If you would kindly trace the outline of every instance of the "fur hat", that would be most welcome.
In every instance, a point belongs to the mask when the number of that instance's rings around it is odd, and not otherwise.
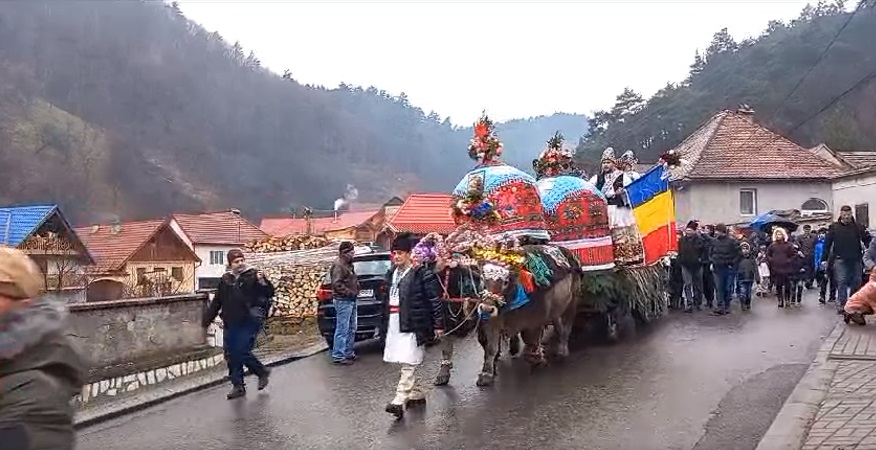
[[[413,240],[413,236],[409,233],[399,233],[393,241],[391,245],[391,251],[398,251],[411,252],[414,245]]]
[[[616,158],[614,150],[612,147],[607,147],[604,151],[602,155],[601,162],[604,162],[609,161],[613,163],[617,162],[616,161]]]
[[[354,251],[354,247],[353,243],[348,241],[345,241],[340,243],[339,250],[339,254],[343,254],[345,253]]]
[[[227,252],[227,263],[230,264],[236,259],[245,257],[244,256],[244,254],[242,250],[238,249],[232,249]]]
[[[686,226],[687,229],[696,230],[699,228],[699,224],[697,221],[693,220],[692,220],[688,222]]]
[[[16,299],[30,299],[38,296],[43,285],[42,275],[37,265],[24,253],[16,249],[0,246],[0,295]]]

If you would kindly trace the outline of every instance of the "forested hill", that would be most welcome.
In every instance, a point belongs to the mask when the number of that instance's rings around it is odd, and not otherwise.
[[[326,210],[350,182],[357,187],[362,201],[377,201],[412,190],[449,190],[471,165],[466,155],[469,133],[409,103],[404,94],[393,96],[374,88],[365,89],[344,85],[335,89],[301,85],[290,71],[281,76],[263,69],[257,56],[188,20],[177,7],[154,1],[123,0],[115,1],[28,1],[0,2],[0,204],[32,202],[59,202],[76,222],[156,216],[174,211],[237,207],[255,216],[304,205]],[[544,132],[534,120],[538,140],[546,140],[553,131]]]
[[[845,2],[824,2],[805,8],[797,19],[787,23],[772,21],[760,37],[736,42],[726,29],[717,32],[709,47],[695,55],[688,78],[677,83],[670,83],[647,101],[629,88],[619,95],[613,109],[593,113],[588,134],[579,143],[578,158],[595,161],[606,146],[620,150],[635,149],[641,161],[654,162],[663,151],[674,147],[712,115],[723,109],[735,109],[744,103],[754,109],[756,120],[806,146],[812,146],[822,142],[837,150],[876,150],[876,76],[876,1],[864,0],[855,12],[846,12]],[[860,82],[859,86],[833,104],[830,103]]]

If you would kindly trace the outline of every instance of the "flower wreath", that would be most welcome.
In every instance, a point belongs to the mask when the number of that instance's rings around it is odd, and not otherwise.
[[[542,151],[538,158],[533,160],[532,164],[538,178],[551,177],[562,175],[566,175],[579,176],[581,172],[575,167],[573,159],[574,152],[563,147],[564,138],[558,130],[553,137],[547,141],[548,147]]]
[[[493,122],[484,112],[479,120],[474,125],[474,135],[470,142],[468,149],[468,154],[471,159],[477,160],[482,164],[487,164],[493,162],[497,162],[503,151],[503,145],[499,140],[495,134],[495,127]]]

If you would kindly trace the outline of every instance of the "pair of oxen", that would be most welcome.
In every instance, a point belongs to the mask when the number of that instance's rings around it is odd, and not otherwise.
[[[504,341],[509,338],[509,349],[512,356],[519,355],[521,340],[523,344],[523,359],[534,367],[547,363],[545,349],[551,358],[563,359],[569,354],[568,346],[581,291],[582,273],[578,260],[565,248],[544,244],[517,245],[515,252],[521,259],[534,258],[541,262],[549,261],[551,268],[541,273],[541,282],[533,283],[529,272],[487,259],[469,258],[465,264],[453,264],[438,273],[449,300],[444,302],[445,326],[450,332],[442,342],[442,363],[434,385],[445,385],[450,382],[454,345],[474,329],[484,352],[484,362],[476,384],[480,386],[491,386],[497,374],[496,364]],[[520,305],[521,285],[529,285],[525,301]]]

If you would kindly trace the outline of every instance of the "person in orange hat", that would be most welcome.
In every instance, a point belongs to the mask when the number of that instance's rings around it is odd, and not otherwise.
[[[43,278],[36,264],[21,251],[0,246],[0,448],[7,450],[72,450],[75,445],[75,434],[73,428],[73,409],[69,403],[86,382],[87,364],[65,335],[64,326],[67,310],[65,300],[52,296],[40,296]]]

